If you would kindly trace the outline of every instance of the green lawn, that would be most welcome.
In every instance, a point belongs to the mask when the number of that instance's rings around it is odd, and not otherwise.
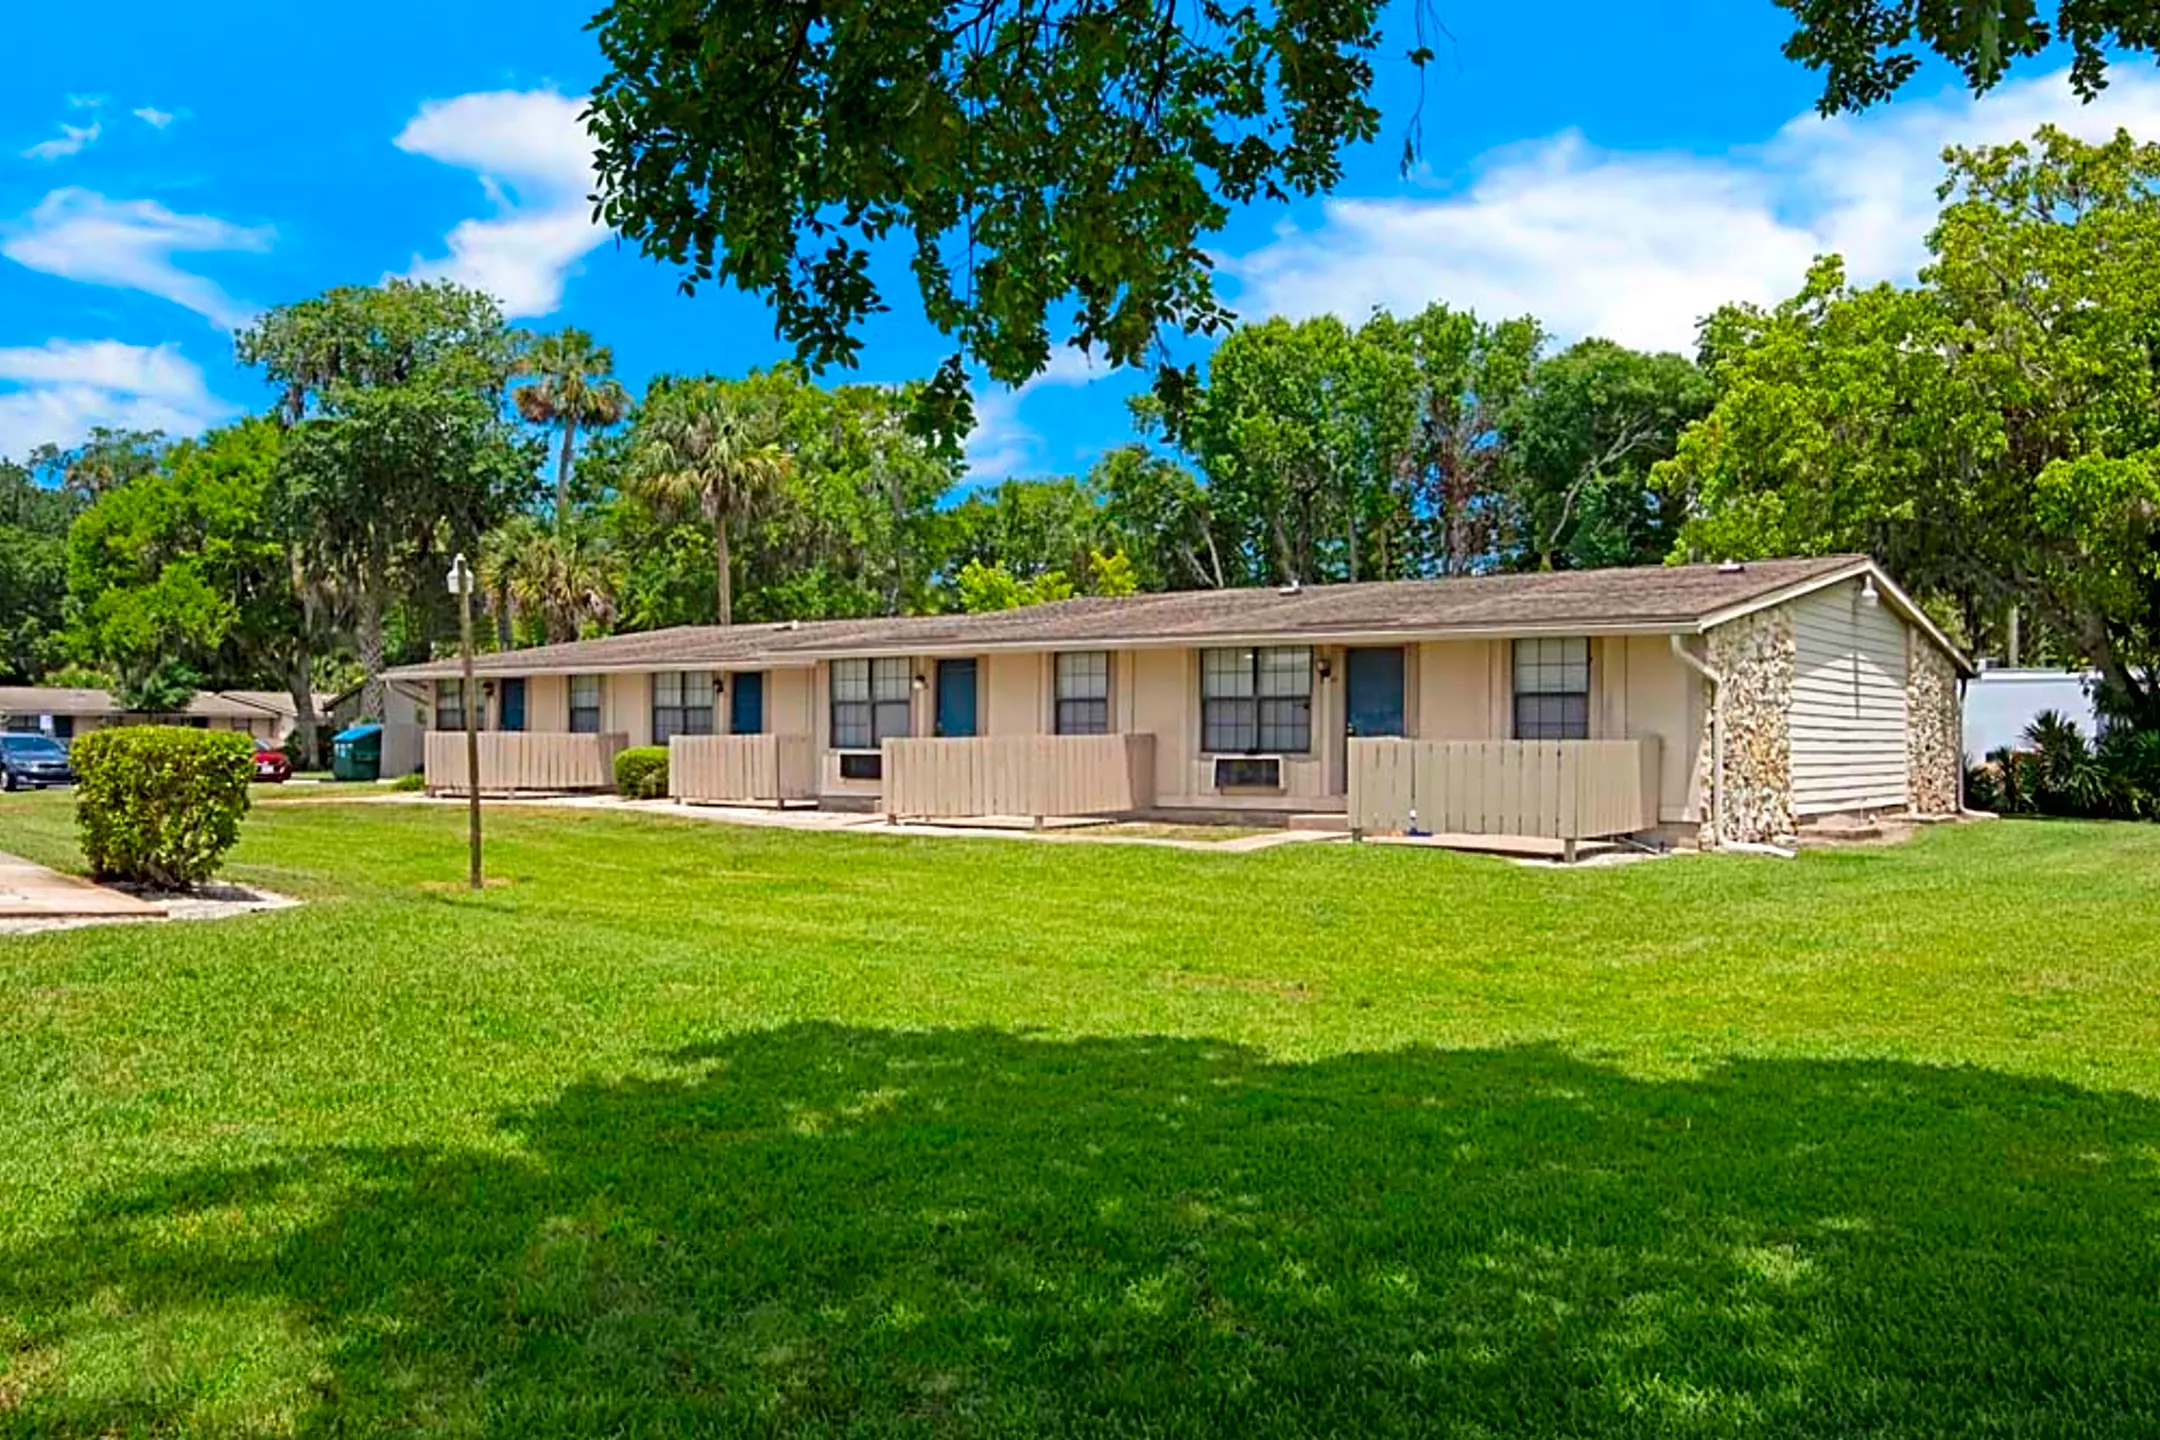
[[[581,812],[500,812],[490,865],[516,882],[476,898],[422,887],[462,875],[461,811],[310,802],[258,811],[233,873],[317,903],[235,922],[0,938],[0,1434],[887,1435],[2153,1436],[2160,1424],[2160,828],[2001,823],[1932,831],[1906,847],[1774,859],[1704,858],[1571,873],[1389,847],[1291,846],[1253,854],[788,832]],[[0,849],[71,863],[66,797],[7,797]]]

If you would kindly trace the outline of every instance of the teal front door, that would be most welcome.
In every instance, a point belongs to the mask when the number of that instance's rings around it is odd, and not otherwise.
[[[764,730],[764,672],[739,672],[730,676],[730,732],[739,735],[761,734]]]
[[[1400,737],[1405,734],[1404,705],[1404,650],[1399,647],[1354,648],[1347,652],[1346,718],[1348,734],[1354,737]]]
[[[977,662],[974,658],[938,660],[937,668],[935,735],[946,738],[970,738],[977,734]]]
[[[527,688],[525,679],[521,677],[504,679],[501,683],[499,706],[499,729],[508,732],[521,732],[526,728]]]

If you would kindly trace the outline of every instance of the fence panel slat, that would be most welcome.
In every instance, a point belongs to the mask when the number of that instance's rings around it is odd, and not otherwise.
[[[670,739],[669,781],[671,798],[700,803],[769,805],[815,798],[815,755],[808,736],[753,735],[675,736]]]
[[[627,741],[624,735],[490,731],[477,736],[480,768],[479,787],[483,792],[511,793],[609,789],[613,785],[612,762]],[[465,734],[461,731],[432,731],[427,734],[423,757],[425,779],[429,790],[462,793],[469,788]]]
[[[1629,834],[1653,828],[1658,822],[1659,742],[1654,738],[1620,741],[1416,741],[1392,738],[1352,739],[1348,742],[1349,813],[1352,829],[1373,834],[1401,833],[1415,812],[1418,828],[1432,832],[1576,839]]]
[[[887,741],[883,805],[888,814],[929,818],[1001,817],[1040,818],[1127,813],[1153,804],[1153,737],[1148,735],[1030,736],[895,739]]]

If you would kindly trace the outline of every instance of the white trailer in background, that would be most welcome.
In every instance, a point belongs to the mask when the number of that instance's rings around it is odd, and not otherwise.
[[[1985,668],[1967,684],[1963,707],[1963,740],[1968,758],[1978,761],[2001,747],[2022,748],[2025,731],[2040,713],[2052,710],[2074,721],[2088,738],[2096,735],[2102,727],[2091,694],[2097,673],[2033,668]]]

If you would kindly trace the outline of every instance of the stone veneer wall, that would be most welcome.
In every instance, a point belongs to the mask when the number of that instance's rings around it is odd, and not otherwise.
[[[1963,769],[1961,713],[1955,669],[1949,657],[1915,628],[1908,625],[1907,731],[1909,804],[1919,814],[1952,815],[1960,812]]]
[[[1722,836],[1710,822],[1713,790],[1710,688],[1705,680],[1705,715],[1699,763],[1699,787],[1703,815],[1699,843],[1707,849],[1728,842],[1769,842],[1793,833],[1790,720],[1795,668],[1795,639],[1791,613],[1783,606],[1751,614],[1712,630],[1707,637],[1707,663],[1723,675],[1724,769]]]

